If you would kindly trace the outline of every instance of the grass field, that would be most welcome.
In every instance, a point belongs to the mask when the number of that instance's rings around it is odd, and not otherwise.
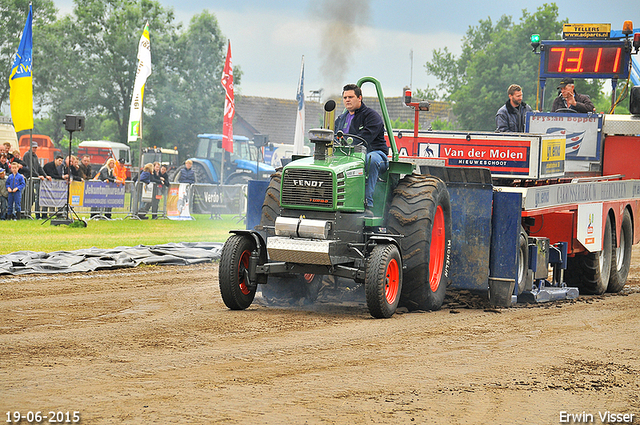
[[[0,255],[20,251],[53,252],[63,250],[69,251],[85,248],[113,248],[119,246],[154,245],[172,242],[225,242],[231,229],[245,229],[245,223],[230,215],[223,215],[221,219],[210,219],[208,215],[195,215],[193,221],[176,221],[164,219],[152,220],[143,220],[121,219],[108,221],[100,220],[89,220],[86,228],[63,225],[55,226],[40,220],[0,221],[0,231],[2,235],[0,247]]]

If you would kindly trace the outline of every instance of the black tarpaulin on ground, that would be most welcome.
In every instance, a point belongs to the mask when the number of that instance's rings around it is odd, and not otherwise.
[[[85,272],[89,271],[130,267],[135,267],[141,264],[172,265],[188,265],[211,261],[219,258],[223,243],[194,242],[196,243],[174,243],[151,246],[140,245],[133,247],[122,246],[111,249],[104,249],[92,248],[73,251],[59,251],[50,253],[29,251],[22,251],[0,256],[0,275],[20,275],[24,274]]]

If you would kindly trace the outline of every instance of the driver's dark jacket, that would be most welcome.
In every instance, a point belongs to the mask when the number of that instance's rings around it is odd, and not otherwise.
[[[380,151],[388,156],[388,148],[384,136],[384,124],[382,119],[376,111],[368,107],[363,102],[360,108],[355,111],[354,116],[348,130],[344,133],[347,133],[359,136],[366,140],[368,144],[367,152]],[[335,131],[343,130],[346,119],[349,112],[345,110],[335,121]],[[357,139],[353,141],[357,144]]]
[[[566,101],[561,93],[554,100],[552,106],[551,111],[554,112],[562,108],[566,108],[574,110],[579,113],[585,113],[594,112],[595,108],[592,101],[588,95],[583,95],[578,93],[574,91],[574,99],[577,101],[575,106],[568,107]]]

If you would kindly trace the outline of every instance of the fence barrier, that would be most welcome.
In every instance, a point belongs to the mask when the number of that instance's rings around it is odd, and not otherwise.
[[[70,205],[78,215],[89,215],[91,219],[114,219],[114,217],[137,219],[146,218],[150,214],[154,217],[178,220],[193,220],[192,214],[209,214],[211,219],[220,218],[220,214],[232,214],[245,221],[247,208],[247,185],[219,185],[172,183],[161,188],[153,183],[147,184],[140,182],[127,181],[123,184],[95,181],[73,181],[69,187],[65,180],[51,180],[27,179],[27,184],[22,197],[22,218],[46,218],[59,212],[64,213],[68,194]]]

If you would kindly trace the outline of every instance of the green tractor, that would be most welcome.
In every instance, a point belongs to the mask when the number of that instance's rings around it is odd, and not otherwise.
[[[323,276],[329,275],[364,285],[367,307],[374,318],[391,318],[399,305],[412,310],[437,310],[442,306],[449,277],[451,242],[451,210],[448,191],[444,182],[438,178],[414,173],[414,164],[400,161],[380,83],[370,76],[358,80],[358,87],[367,82],[375,84],[392,153],[387,172],[380,175],[375,189],[373,217],[365,213],[366,149],[355,136],[346,134],[336,137],[332,128],[335,102],[329,101],[325,107],[325,128],[311,130],[308,135],[315,146],[314,156],[294,160],[272,176],[263,205],[259,230],[235,230],[223,246],[219,270],[219,282],[222,298],[227,307],[234,310],[242,310],[250,306],[260,284],[263,295],[276,297],[281,294],[315,302]]]

